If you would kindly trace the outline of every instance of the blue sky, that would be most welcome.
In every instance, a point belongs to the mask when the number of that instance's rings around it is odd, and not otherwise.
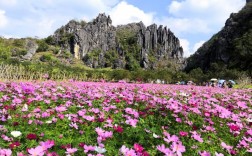
[[[100,13],[105,13],[111,16],[114,26],[127,23],[143,21],[147,25],[154,23],[166,26],[180,39],[180,42],[184,49],[186,57],[194,53],[198,47],[199,47],[213,35],[219,31],[225,24],[226,20],[232,12],[238,12],[245,4],[247,0],[0,0],[0,35],[7,38],[12,37],[36,37],[43,38],[52,34],[56,29],[65,24],[72,19],[89,21],[95,18]]]

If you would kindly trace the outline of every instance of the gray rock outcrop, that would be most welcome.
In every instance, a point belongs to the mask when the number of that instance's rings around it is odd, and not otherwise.
[[[126,30],[130,32],[136,36],[136,42],[140,48],[139,52],[140,60],[138,60],[142,67],[146,68],[150,68],[150,55],[158,60],[164,60],[169,61],[169,59],[174,59],[180,62],[183,58],[183,49],[180,45],[179,39],[166,27],[161,26],[157,27],[157,25],[153,24],[147,27],[141,22],[137,23],[133,23],[125,25],[121,25],[116,27],[112,26],[112,21],[110,17],[103,14],[99,14],[97,18],[92,21],[87,23],[83,23],[72,20],[66,25],[57,30],[52,37],[53,37],[55,44],[59,45],[63,48],[69,50],[73,54],[75,58],[84,60],[87,65],[94,68],[97,67],[104,67],[106,62],[104,57],[107,51],[111,50],[115,50],[118,54],[118,58],[114,60],[112,67],[117,68],[124,68],[125,64],[125,54],[131,51],[125,51],[125,49],[117,39],[117,32],[121,30]],[[96,57],[89,58],[88,55],[96,55]]]
[[[32,40],[28,40],[30,39],[26,40],[26,43],[25,48],[27,51],[26,55],[22,56],[22,59],[26,60],[30,60],[36,52],[36,51],[38,48],[38,43],[37,45],[36,41]]]

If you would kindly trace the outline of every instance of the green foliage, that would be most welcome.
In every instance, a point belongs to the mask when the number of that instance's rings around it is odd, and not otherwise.
[[[27,50],[26,50],[22,48],[13,48],[12,51],[12,56],[19,56],[26,55],[27,54]]]
[[[111,72],[111,74],[110,78],[115,80],[130,79],[131,76],[129,75],[131,75],[129,71],[120,69],[121,70],[113,70],[113,72]]]
[[[69,51],[65,50],[64,49],[61,55],[62,56],[65,58],[71,58],[72,56],[72,55]]]
[[[191,70],[189,74],[190,80],[192,80],[192,81],[197,83],[202,82],[209,81],[209,80],[206,76],[201,69],[202,68],[197,68],[192,70]]]
[[[104,53],[106,54],[104,56],[105,60],[105,67],[112,67],[114,62],[119,58],[119,57],[118,53],[114,50],[110,50]]]
[[[137,43],[137,33],[132,30],[126,29],[122,28],[124,29],[119,29],[116,34],[116,42],[119,43],[120,46],[124,52],[126,63],[126,69],[131,70],[137,70],[139,67],[140,69],[140,58],[141,60],[140,53],[140,48],[138,44]]]
[[[48,50],[49,49],[49,45],[47,44],[45,40],[38,40],[37,43],[38,43],[38,47],[37,52],[44,52]]]
[[[85,55],[84,59],[85,61],[89,60],[93,60],[98,61],[99,55],[101,52],[101,50],[99,49],[95,49]]]
[[[54,46],[50,46],[48,50],[48,51],[52,51],[54,55],[55,54],[59,54],[60,51],[60,47]]]
[[[13,42],[13,46],[21,48],[24,48],[25,44],[25,40],[23,39],[15,39]]]
[[[9,59],[11,56],[11,50],[10,46],[7,46],[4,39],[2,38],[0,38],[0,59],[2,60]]]
[[[127,54],[126,57],[126,66],[125,67],[126,69],[131,71],[136,70],[140,68],[140,65],[138,61],[137,63],[137,60],[131,55]]]
[[[40,58],[41,61],[43,62],[47,62],[52,65],[59,64],[59,59],[58,59],[50,53],[45,53],[47,54],[43,54]]]
[[[55,45],[54,40],[52,36],[48,36],[45,40],[46,43],[50,45],[54,45],[54,43]]]
[[[246,69],[250,68],[252,71],[252,41],[252,28],[241,37],[234,40],[235,49],[234,51],[234,55],[236,55],[236,61],[234,62],[238,62],[238,64],[242,69]],[[243,61],[238,61],[241,60]]]

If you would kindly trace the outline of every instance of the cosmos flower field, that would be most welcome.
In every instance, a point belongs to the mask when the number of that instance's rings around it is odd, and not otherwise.
[[[75,156],[86,155],[91,156],[95,155],[100,156],[104,155],[113,156],[117,155],[124,156],[152,156],[156,155],[177,156],[183,155],[188,156],[200,155],[203,156],[210,156],[237,155],[242,156],[250,155],[252,151],[252,90],[225,89],[219,88],[190,86],[151,84],[143,84],[88,82],[80,82],[68,81],[62,82],[46,81],[44,82],[14,82],[8,83],[0,82],[0,156],[26,156],[30,155],[35,156],[53,156],[62,155]]]

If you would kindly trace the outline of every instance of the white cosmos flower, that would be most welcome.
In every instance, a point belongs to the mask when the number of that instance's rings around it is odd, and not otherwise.
[[[96,145],[95,150],[95,151],[101,154],[106,152],[106,149],[105,148],[97,147]]]
[[[183,93],[185,92],[180,92],[179,95],[187,97],[189,95],[185,93]]]
[[[21,136],[22,133],[19,131],[12,131],[11,134],[13,137],[17,137]]]
[[[154,139],[155,138],[159,138],[159,136],[154,133],[153,134]]]
[[[51,120],[47,120],[49,121],[47,121],[45,122],[49,124],[53,122]]]
[[[26,104],[25,103],[22,109],[22,111],[28,111],[28,105]]]

